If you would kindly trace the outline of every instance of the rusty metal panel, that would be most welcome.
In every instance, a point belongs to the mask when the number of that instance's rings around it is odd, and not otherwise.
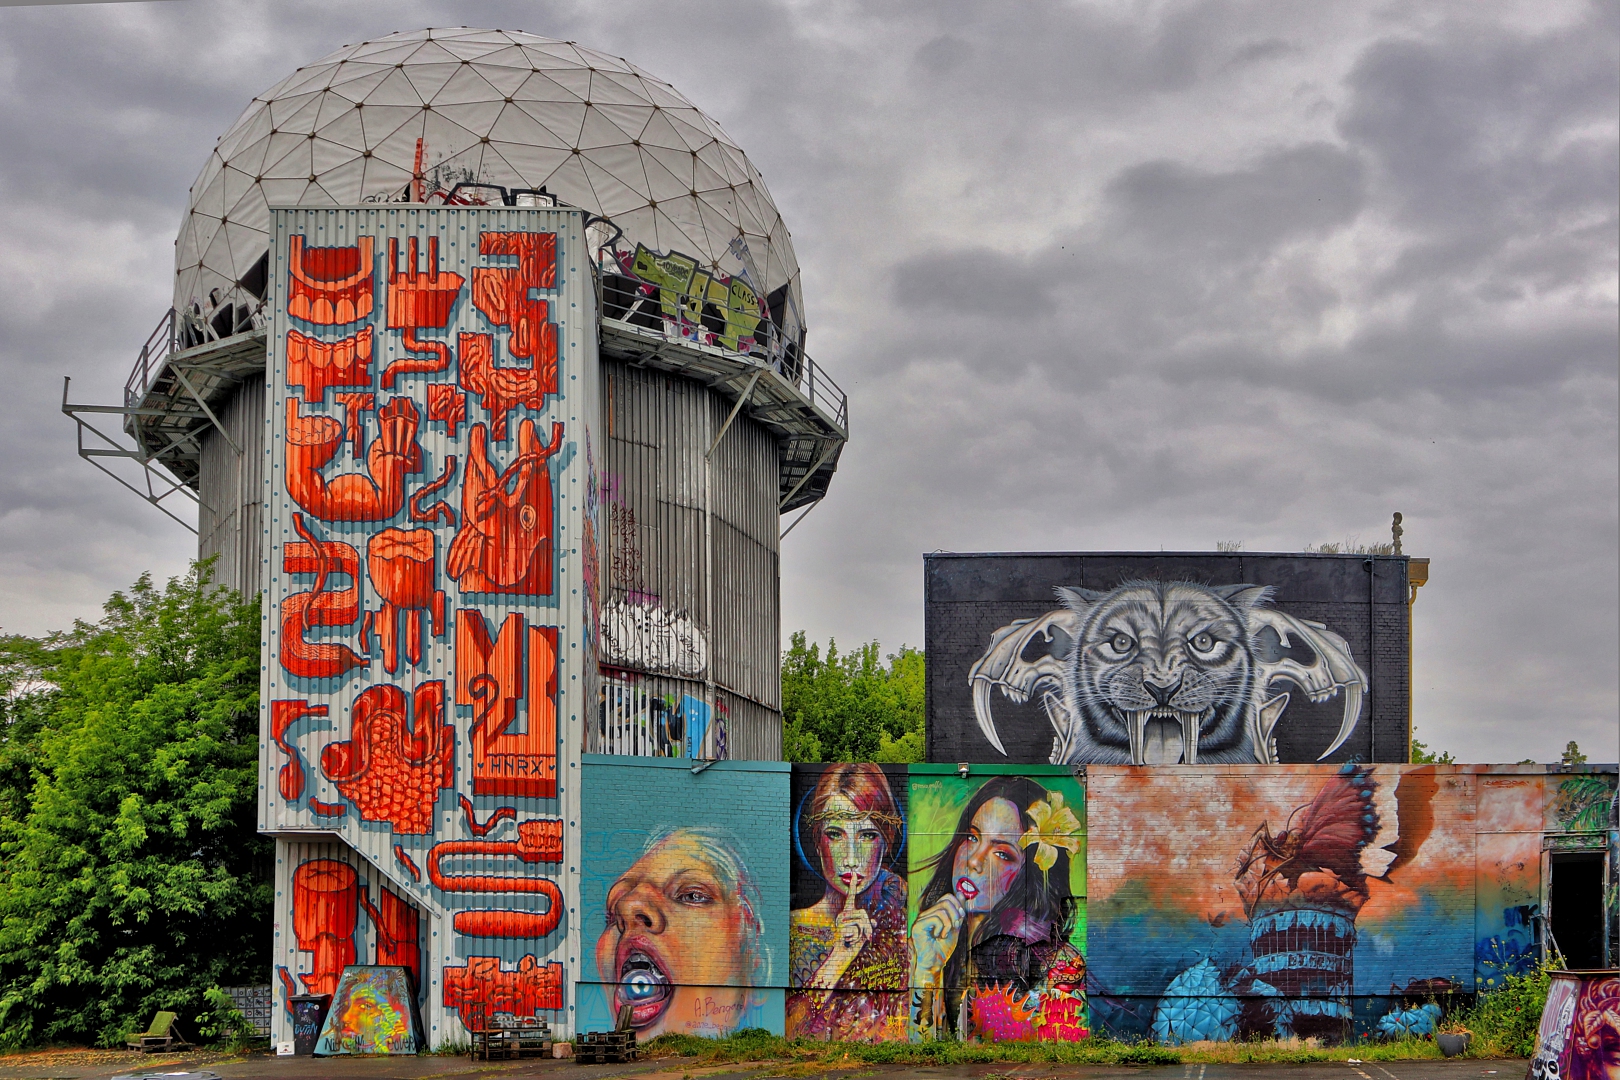
[[[262,504],[266,387],[262,376],[255,375],[235,388],[218,414],[225,433],[209,425],[202,434],[198,481],[199,497],[199,558],[216,557],[214,581],[250,596],[262,590]]]
[[[586,718],[596,713],[596,527],[590,521],[600,404],[593,289],[579,210],[377,204],[360,208],[275,210],[273,217],[266,437],[263,443],[263,572],[267,590],[261,731],[260,825],[290,843],[341,841],[376,879],[425,912],[430,928],[423,942],[424,1021],[432,1044],[461,1039],[492,1010],[542,1015],[569,1031],[579,929],[568,915],[577,892],[578,761]],[[312,917],[288,885],[283,923]],[[297,950],[290,975],[309,974],[307,950]]]
[[[773,435],[741,413],[726,427],[733,403],[698,382],[617,362],[604,364],[605,449],[602,481],[603,593],[601,658],[604,678],[587,748],[594,752],[648,756],[780,756],[779,594],[777,552],[777,446]],[[731,731],[739,716],[745,718],[750,732]]]

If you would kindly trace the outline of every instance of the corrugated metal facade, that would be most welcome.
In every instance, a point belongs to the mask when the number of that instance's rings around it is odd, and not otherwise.
[[[266,387],[261,377],[236,386],[224,407],[217,412],[230,440],[210,425],[202,435],[198,489],[201,493],[198,528],[199,558],[218,557],[213,580],[250,596],[262,587],[262,503]],[[231,441],[243,450],[238,454]]]
[[[579,210],[436,207],[416,204],[274,211],[267,437],[262,444],[266,663],[262,686],[260,828],[278,836],[277,962],[288,970],[278,995],[353,955],[369,962],[378,947],[366,920],[391,928],[419,910],[424,1019],[431,1044],[458,1039],[491,1014],[542,1015],[569,1031],[578,961],[578,762],[586,720],[598,710],[594,501],[600,405],[593,288]],[[291,1039],[278,1001],[276,1040]]]
[[[315,836],[283,839],[278,843],[274,882],[278,915],[273,931],[272,962],[274,968],[272,1037],[279,1041],[290,1039],[291,1017],[285,999],[294,994],[331,994],[346,964],[402,965],[411,969],[419,987],[419,1003],[426,1017],[429,1004],[421,976],[424,950],[440,931],[440,922],[410,900],[408,887],[385,874],[339,838]]]
[[[699,383],[617,362],[604,363],[605,452],[602,481],[602,701],[588,749],[601,753],[778,760],[781,752],[777,480],[778,456],[774,437],[743,414],[735,418],[709,454],[733,404]]]

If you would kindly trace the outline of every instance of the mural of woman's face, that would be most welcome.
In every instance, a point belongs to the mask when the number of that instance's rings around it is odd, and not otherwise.
[[[719,871],[705,840],[677,831],[642,856],[611,886],[606,901],[608,923],[596,946],[597,968],[605,980],[615,981],[614,1013],[627,1004],[632,1008],[631,1023],[645,1038],[668,1031],[691,1033],[726,1032],[737,1025],[745,1008],[753,959],[747,943],[749,913]]]
[[[859,810],[847,796],[837,793],[828,799],[818,836],[821,867],[829,882],[842,893],[860,893],[873,882],[884,856],[882,833],[870,816]]]
[[[1024,862],[1024,853],[1019,841],[1023,832],[1020,811],[1010,800],[995,797],[983,804],[972,818],[967,836],[956,849],[953,861],[953,891],[968,914],[988,913],[1010,890]]]

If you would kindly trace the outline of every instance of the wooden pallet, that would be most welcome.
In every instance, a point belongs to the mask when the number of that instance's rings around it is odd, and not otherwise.
[[[637,1060],[641,1057],[634,1030],[605,1032],[587,1032],[574,1042],[574,1060],[580,1064],[626,1063]]]
[[[548,1057],[552,1056],[553,1042],[549,1025],[532,1025],[495,1026],[474,1031],[471,1058],[486,1060],[499,1060],[529,1057]]]

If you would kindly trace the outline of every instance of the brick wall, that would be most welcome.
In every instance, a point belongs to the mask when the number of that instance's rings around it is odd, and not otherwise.
[[[1548,851],[1604,851],[1616,773],[1612,765],[1565,771],[1543,766],[1243,765],[1184,767],[969,765],[816,765],[723,762],[695,775],[686,761],[590,757],[585,762],[582,889],[585,973],[578,995],[585,1030],[609,1025],[621,983],[658,1018],[647,1029],[716,1033],[752,1025],[803,1037],[882,1041],[927,1038],[1074,1040],[1092,1031],[1172,1042],[1201,1038],[1313,1036],[1331,1041],[1435,1022],[1418,1007],[1433,999],[1450,1008],[1538,960]],[[705,901],[725,906],[727,860],[746,869],[767,967],[741,974],[734,960],[745,951]],[[998,845],[1006,872],[993,902],[971,907]],[[711,915],[682,914],[681,896],[715,879],[715,895],[686,897]],[[675,923],[701,928],[685,945],[661,943]],[[650,944],[618,949],[635,932]]]
[[[1046,763],[1053,751],[1053,730],[1039,697],[1022,705],[994,691],[989,702],[1005,755],[985,737],[976,716],[969,671],[985,656],[997,631],[1021,619],[1036,619],[1061,607],[1053,588],[1063,586],[1105,592],[1131,580],[1186,581],[1215,587],[1243,583],[1272,587],[1269,609],[1321,624],[1343,639],[1370,683],[1354,732],[1326,761],[1404,762],[1409,759],[1408,700],[1410,669],[1407,610],[1407,560],[1403,557],[1377,557],[1370,582],[1365,555],[1073,553],[1069,554],[935,554],[924,557],[927,674],[927,758],[934,762]],[[1291,697],[1275,729],[1278,761],[1315,763],[1334,741],[1344,716],[1345,693],[1315,703],[1291,683],[1277,685]],[[1305,664],[1312,658],[1293,634],[1287,654]],[[1046,648],[1045,642],[1031,642],[1022,659],[1029,661]],[[1083,755],[1068,760],[1080,762],[1113,759]]]
[[[781,1034],[787,962],[789,766],[783,763],[723,761],[694,774],[692,761],[587,755],[584,760],[581,898],[584,954],[578,996],[580,1030],[606,1030],[628,996],[636,1005],[635,1021],[643,1038],[670,1031],[714,1036],[745,1027],[762,1027]],[[616,993],[621,983],[637,987],[633,994]]]

